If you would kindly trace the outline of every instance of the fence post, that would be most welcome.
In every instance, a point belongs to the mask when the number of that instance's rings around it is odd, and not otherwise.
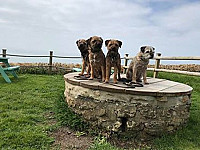
[[[125,58],[124,56],[125,60],[124,66],[127,67],[128,63],[128,59],[126,58],[130,55],[129,54],[125,54]],[[128,68],[124,68],[123,73],[125,74],[127,69]]]
[[[7,49],[6,48],[2,48],[2,56],[5,57],[6,57],[6,53]]]
[[[49,62],[49,74],[52,74],[52,70],[53,60],[52,61],[53,57],[53,50],[50,51]]]
[[[155,69],[159,69],[160,63],[160,59],[156,59],[155,64],[155,65],[154,69]],[[153,75],[153,78],[157,78],[158,76],[158,71],[156,71],[154,70]],[[161,55],[161,53],[156,53],[156,57],[160,57]]]

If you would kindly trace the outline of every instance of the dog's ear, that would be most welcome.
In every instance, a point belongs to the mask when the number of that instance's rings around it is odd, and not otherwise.
[[[142,46],[140,49],[143,54],[145,51],[146,46]]]
[[[78,45],[79,40],[77,40],[76,43]]]
[[[103,44],[103,40],[100,36],[101,43]]]
[[[90,38],[86,40],[87,45],[90,45],[90,42],[92,38],[91,36]]]
[[[110,40],[106,40],[105,43],[106,48],[107,47],[109,42],[110,42]]]
[[[120,49],[122,45],[122,42],[118,40],[117,41],[119,44]]]

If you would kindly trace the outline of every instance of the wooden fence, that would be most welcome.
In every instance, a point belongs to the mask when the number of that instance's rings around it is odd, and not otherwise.
[[[187,75],[200,76],[200,72],[191,72],[187,71],[173,70],[164,69],[160,69],[160,64],[161,60],[200,60],[200,57],[199,56],[185,57],[165,57],[167,56],[163,57],[162,58],[161,53],[157,53],[155,57],[153,58],[155,61],[155,63],[154,68],[149,68],[146,70],[153,71],[153,77],[156,78],[158,77],[158,72],[167,72],[174,73],[183,74]],[[128,53],[127,55],[126,53],[124,59],[125,59],[124,72],[125,74],[127,67],[128,69],[128,61],[134,58],[135,57],[129,57]]]
[[[154,68],[148,68],[147,70],[153,71],[153,77],[156,78],[158,77],[158,72],[168,72],[182,74],[189,75],[200,76],[200,72],[194,72],[184,71],[176,70],[160,69],[160,64],[161,60],[200,60],[200,58],[199,56],[185,57],[166,57],[161,56],[161,53],[157,53],[153,60],[155,60],[155,63]],[[41,66],[44,67],[48,67],[49,69],[49,74],[53,73],[52,72],[53,62],[53,58],[57,58],[72,59],[79,59],[82,57],[78,56],[59,56],[53,55],[53,50],[50,50],[49,55],[21,55],[7,54],[7,49],[5,48],[2,49],[2,54],[0,54],[1,55],[4,57],[10,56],[17,57],[29,57],[35,58],[33,57],[49,58],[49,62],[47,66]],[[125,56],[120,59],[124,59],[124,64],[123,69],[124,67],[123,73],[126,73],[126,71],[128,67],[128,61],[132,59],[133,59],[133,57],[129,57],[129,54],[125,54]],[[32,65],[31,67],[33,67]],[[37,67],[39,67],[38,65]],[[62,69],[64,69],[63,67]]]
[[[70,59],[79,59],[82,57],[78,56],[61,56],[53,55],[53,50],[51,50],[49,51],[49,55],[23,55],[9,54],[7,53],[7,49],[5,48],[2,49],[2,54],[0,54],[1,56],[5,57],[9,56],[16,57],[33,58],[49,58],[48,65],[44,66],[45,65],[41,66],[41,67],[48,67],[49,69],[49,74],[53,73],[52,72],[52,68],[56,66],[53,66],[53,58],[57,58]],[[60,68],[58,69],[70,69],[68,68],[58,67]],[[40,66],[25,66],[28,67],[40,67]]]

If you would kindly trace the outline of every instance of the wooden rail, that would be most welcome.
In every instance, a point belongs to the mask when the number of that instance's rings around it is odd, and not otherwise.
[[[161,53],[157,53],[153,60],[155,60],[155,67],[153,68],[148,68],[148,70],[153,71],[153,77],[156,78],[157,78],[158,74],[158,72],[169,72],[181,74],[192,75],[196,76],[200,76],[200,72],[192,72],[176,70],[160,69],[160,61],[163,60],[200,60],[200,56],[195,56],[185,57],[179,56],[181,57],[175,57],[161,56]],[[7,57],[7,56],[20,57],[36,57],[49,58],[49,62],[47,66],[44,67],[48,67],[49,67],[49,74],[53,73],[52,72],[53,62],[53,58],[73,59],[79,59],[82,57],[78,56],[59,56],[53,55],[53,51],[52,49],[49,53],[49,55],[21,55],[11,54],[7,54],[7,50],[6,48],[2,48],[2,54],[0,54],[0,56]],[[126,71],[128,67],[128,61],[134,58],[135,57],[129,57],[129,54],[125,54],[125,56],[120,59],[124,59],[124,64],[123,69],[124,67],[123,73],[126,73]],[[35,66],[31,66],[34,67],[36,67]],[[39,66],[37,66],[37,67],[41,67]],[[43,67],[45,66],[41,66],[42,67]],[[27,65],[26,67],[28,67]],[[61,68],[63,68],[62,66]],[[67,67],[66,69],[68,69]]]
[[[160,67],[160,61],[163,60],[200,60],[200,56],[196,56],[182,57],[184,56],[175,57],[161,56],[161,53],[157,53],[155,57],[152,59],[155,60],[155,67],[153,68],[148,68],[147,70],[153,71],[153,77],[156,78],[157,78],[158,74],[158,72],[168,72],[181,74],[190,75],[196,76],[200,76],[200,72],[190,72],[186,71],[174,70],[163,69],[159,69]],[[124,58],[127,65],[128,62],[128,60],[135,58],[133,57],[127,57],[125,56]],[[124,65],[124,69],[125,67],[127,70],[128,66],[126,65]]]
[[[163,57],[159,56],[155,56],[152,60],[158,60],[156,59],[165,60],[200,60],[200,56],[190,56],[186,57],[185,55],[185,57],[181,56],[176,57],[162,56]],[[124,59],[128,59],[129,60],[135,58],[133,57],[124,57]],[[156,53],[159,54],[161,53]]]
[[[199,56],[195,56],[183,57],[182,56],[176,57],[168,57],[166,56],[162,57],[158,56],[154,58],[154,59],[158,60],[156,59],[165,60],[200,60],[200,57]]]
[[[185,71],[175,70],[161,69],[148,68],[147,70],[155,72],[166,72],[173,73],[182,74],[196,76],[200,76],[200,72],[193,72]]]
[[[75,59],[73,58],[79,59],[82,57],[78,56],[59,56],[53,55],[53,50],[50,50],[49,55],[23,55],[11,54],[7,54],[7,50],[6,48],[2,48],[2,54],[0,54],[0,56],[5,57],[9,56],[16,57],[20,57],[31,58],[29,57],[35,58],[39,58],[37,57],[44,58],[49,58],[49,62],[48,65],[36,66],[22,66],[25,67],[30,67],[30,68],[34,67],[32,68],[37,67],[48,67],[49,69],[49,74],[52,74],[52,69],[53,67],[56,68],[62,69],[69,70],[69,68],[59,67],[54,66],[53,63],[53,58],[57,58],[68,59]]]

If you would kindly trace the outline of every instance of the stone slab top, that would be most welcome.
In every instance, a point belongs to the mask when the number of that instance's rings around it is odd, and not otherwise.
[[[83,80],[73,78],[79,74],[76,72],[74,73],[69,73],[64,75],[64,77],[65,81],[71,84],[80,86],[86,88],[97,90],[100,90],[109,92],[124,93],[138,95],[158,96],[176,96],[187,95],[192,93],[193,88],[185,84],[172,81],[171,81],[164,79],[153,78],[147,77],[148,84],[143,85],[143,87],[138,87],[132,88],[122,83],[124,82],[119,82],[116,84],[113,83],[113,79],[112,75],[109,83],[104,83],[99,80],[100,79],[88,80]],[[122,78],[126,76],[123,73],[121,76]]]

